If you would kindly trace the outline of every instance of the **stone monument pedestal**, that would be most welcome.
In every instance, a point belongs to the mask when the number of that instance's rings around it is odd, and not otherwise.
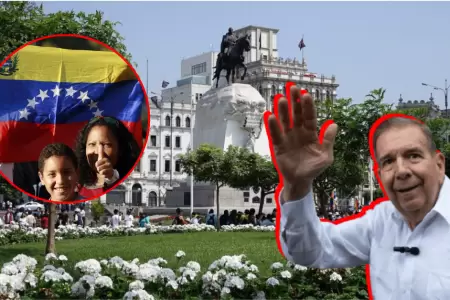
[[[264,123],[263,116],[266,109],[266,102],[256,89],[247,84],[236,83],[216,89],[214,88],[203,94],[202,99],[197,102],[193,141],[194,150],[205,143],[217,146],[225,151],[230,145],[248,148],[250,151],[258,153],[264,156],[270,156],[270,149]],[[253,203],[253,197],[259,197],[259,191],[242,191],[224,186],[220,190],[220,209],[219,216],[225,210],[234,210],[243,211],[250,208],[259,209],[259,203]],[[200,211],[211,208],[216,212],[216,203],[215,186],[208,183],[194,183],[194,212]],[[185,212],[188,206],[184,200],[188,198],[190,191],[190,179],[188,178],[186,183],[175,189],[171,192],[170,199],[166,202],[168,207],[185,207]],[[272,203],[265,203],[264,212],[271,213],[275,205],[274,195],[266,197],[272,199]]]
[[[264,131],[263,114],[266,109],[266,102],[256,89],[249,85],[236,83],[228,86],[216,89],[212,89],[205,93],[202,98],[197,104],[194,132],[194,149],[205,143],[212,144],[225,150],[231,145],[245,147],[252,151],[259,152],[255,148],[256,140],[262,137],[267,141],[267,136],[263,136]]]

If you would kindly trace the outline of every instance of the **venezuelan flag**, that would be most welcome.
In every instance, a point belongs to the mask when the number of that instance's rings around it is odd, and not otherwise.
[[[89,120],[96,116],[111,116],[120,119],[135,137],[138,144],[142,146],[142,132],[141,111],[145,96],[138,80],[129,66],[114,52],[74,50],[34,46],[29,45],[23,48],[8,60],[0,69],[0,163],[14,163],[36,161],[42,148],[48,144],[58,142],[73,146],[79,131]]]

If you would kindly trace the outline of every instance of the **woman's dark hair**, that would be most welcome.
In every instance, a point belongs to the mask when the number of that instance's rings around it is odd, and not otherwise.
[[[125,177],[132,168],[138,159],[141,151],[141,149],[133,136],[120,120],[112,117],[95,117],[80,130],[76,144],[76,152],[79,162],[79,170],[80,174],[79,181],[80,185],[91,185],[96,183],[97,179],[97,174],[89,165],[86,155],[86,148],[87,138],[92,128],[96,126],[106,126],[118,141],[118,156],[117,165],[113,167],[118,171],[120,176],[119,180]]]

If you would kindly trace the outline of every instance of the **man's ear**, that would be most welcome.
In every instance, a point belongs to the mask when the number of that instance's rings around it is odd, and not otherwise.
[[[40,180],[42,184],[43,185],[44,185],[43,176],[43,174],[39,171],[38,173]]]
[[[441,176],[442,180],[442,182],[439,182],[442,184],[445,177],[445,157],[443,153],[439,151],[437,151],[435,156],[437,167]]]

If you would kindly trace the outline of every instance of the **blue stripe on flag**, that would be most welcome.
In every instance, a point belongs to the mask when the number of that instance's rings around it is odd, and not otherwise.
[[[97,115],[115,117],[123,121],[136,122],[140,119],[141,109],[144,102],[144,93],[138,81],[123,81],[115,83],[62,83],[20,80],[0,80],[1,101],[0,112],[0,121],[16,121],[43,124],[63,124],[88,121]]]

